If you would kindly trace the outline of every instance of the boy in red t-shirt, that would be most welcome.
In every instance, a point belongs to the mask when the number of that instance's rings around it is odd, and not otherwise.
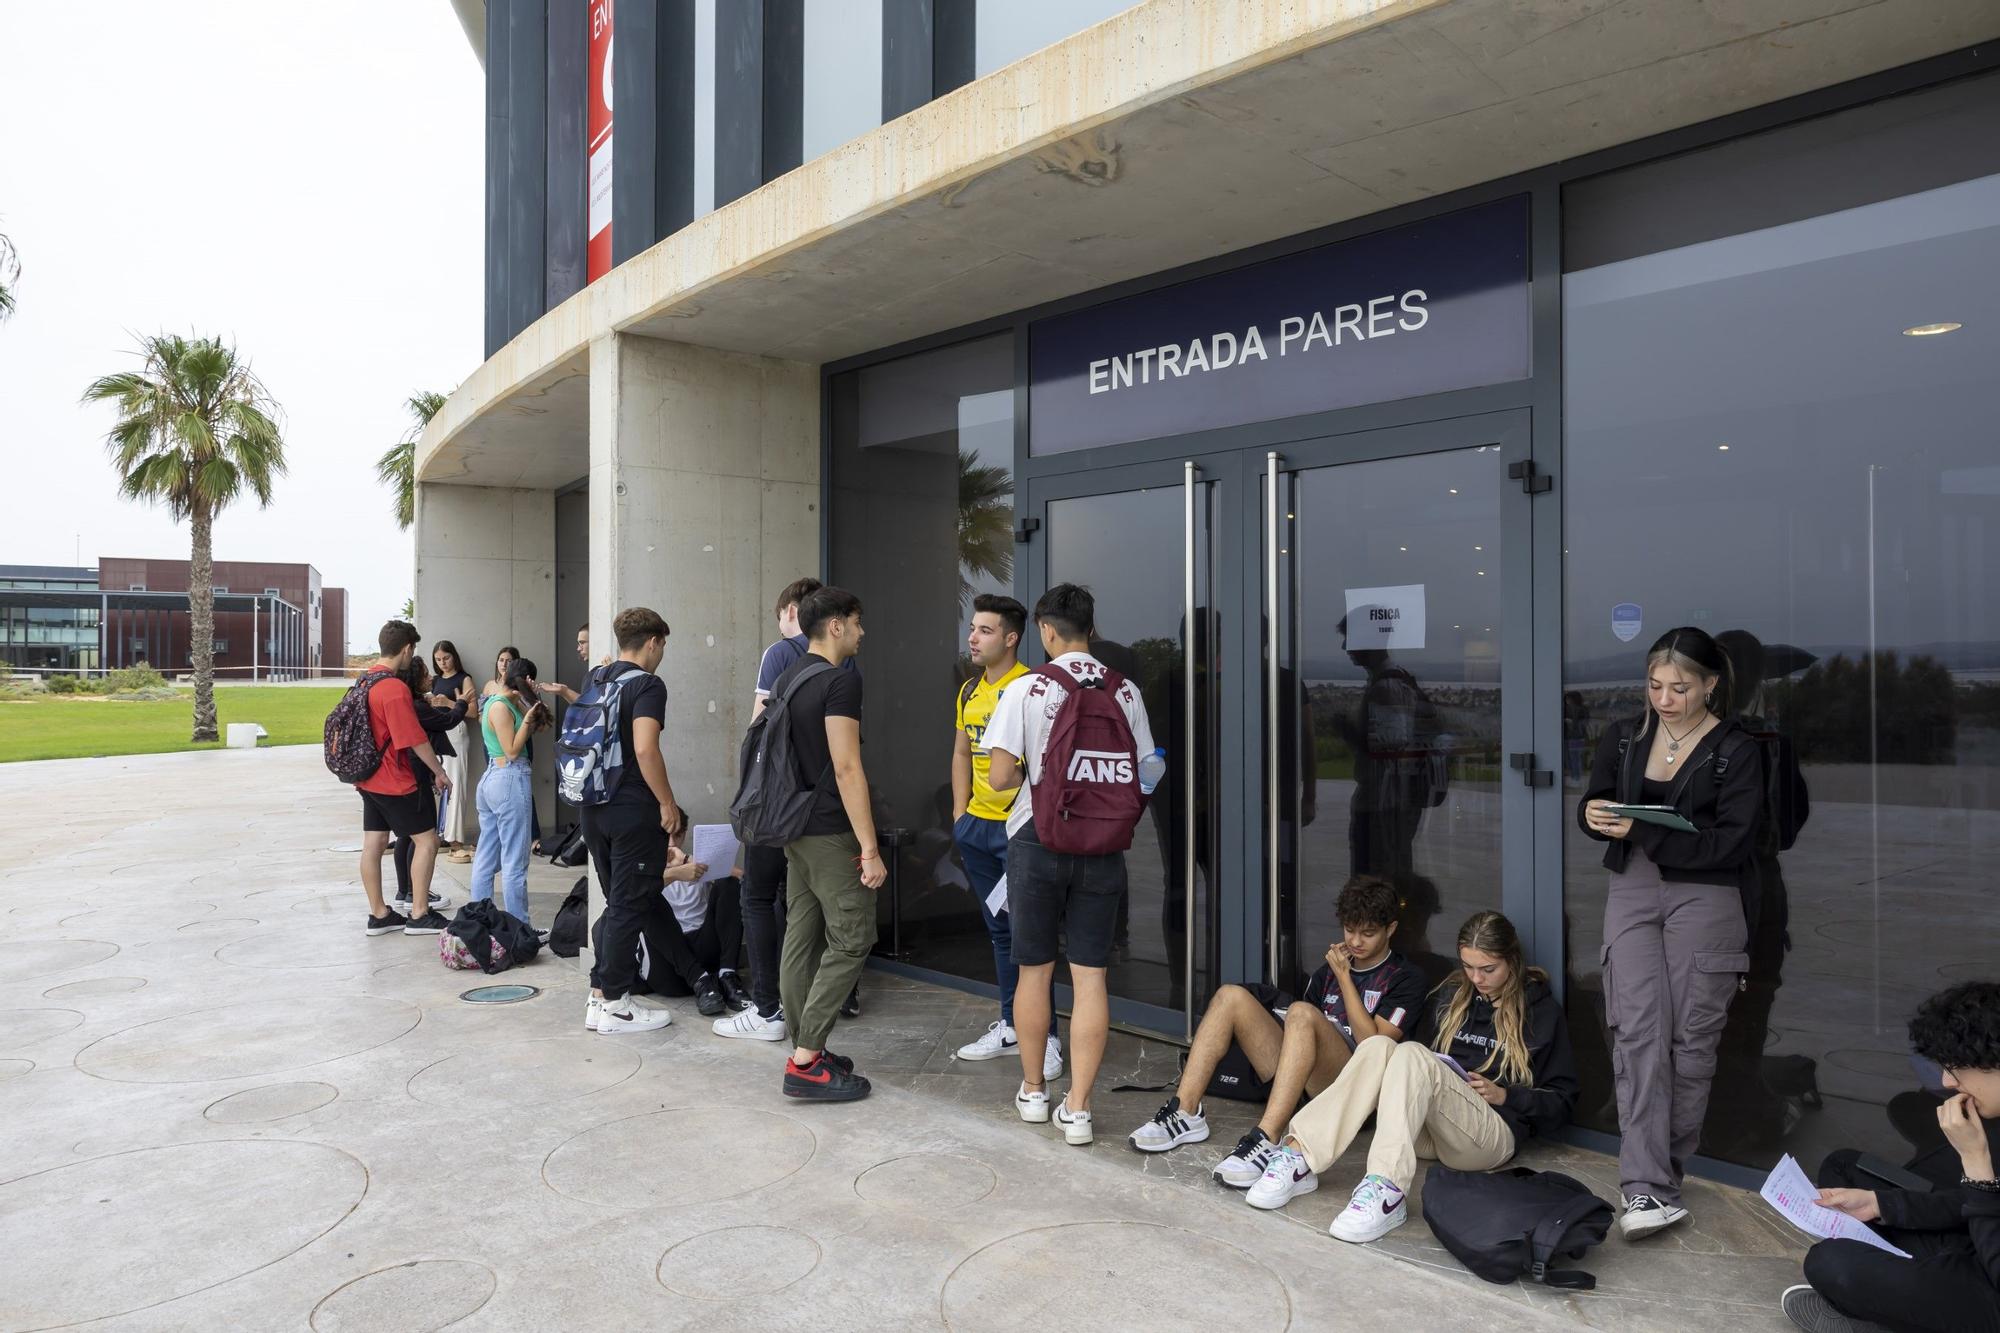
[[[382,656],[366,674],[387,673],[370,687],[368,702],[371,731],[382,761],[374,774],[357,784],[363,807],[362,882],[371,908],[366,931],[371,936],[402,930],[404,934],[433,935],[443,932],[449,921],[430,905],[430,885],[438,848],[436,799],[432,793],[420,790],[405,756],[412,755],[432,771],[435,792],[450,794],[451,783],[417,717],[411,692],[399,674],[407,669],[420,636],[413,625],[393,619],[384,625],[377,639]],[[411,840],[412,916],[406,917],[384,902],[381,862],[393,834]]]

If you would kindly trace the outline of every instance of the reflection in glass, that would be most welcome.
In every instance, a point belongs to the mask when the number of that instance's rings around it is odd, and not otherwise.
[[[830,381],[832,417],[830,578],[862,597],[866,619],[864,736],[878,829],[904,831],[893,864],[896,890],[879,895],[879,950],[901,949],[908,962],[976,980],[991,981],[994,964],[986,930],[950,837],[952,743],[956,689],[970,674],[963,644],[972,597],[985,592],[1012,593],[1013,341],[1004,333],[837,375]],[[900,934],[891,913],[900,905]]]
[[[1691,622],[1725,644],[1774,776],[1757,853],[1765,894],[1748,977],[1730,1013],[1701,1151],[1760,1168],[1788,1151],[1811,1170],[1831,1148],[1859,1148],[1899,1163],[1936,1144],[1935,1097],[1910,1059],[1903,1025],[1922,998],[1956,980],[1992,977],[2000,930],[1990,888],[2000,835],[2000,456],[1993,451],[1993,367],[2000,358],[2000,177],[1988,177],[1595,266],[1566,276],[1565,730],[1587,754],[1608,721],[1642,708],[1643,647],[1661,627]],[[1598,849],[1565,818],[1568,1007],[1584,1088],[1578,1121],[1616,1131],[1598,959],[1605,894]],[[1906,338],[1901,329],[1950,318],[1964,327],[1945,336]]]
[[[1438,980],[1451,966],[1450,936],[1471,912],[1500,905],[1501,533],[1502,460],[1490,446],[1301,471],[1285,479],[1280,598],[1289,615],[1280,637],[1280,986],[1296,986],[1341,931],[1333,908],[1341,886],[1354,874],[1379,874],[1397,884],[1404,905],[1394,944]]]

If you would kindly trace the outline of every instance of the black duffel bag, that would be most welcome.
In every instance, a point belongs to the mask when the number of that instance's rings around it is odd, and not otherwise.
[[[531,962],[540,951],[541,939],[528,923],[505,912],[491,899],[466,902],[445,931],[462,941],[471,958],[489,975]]]
[[[1556,1259],[1581,1259],[1589,1248],[1604,1241],[1614,1221],[1614,1208],[1568,1175],[1519,1167],[1490,1173],[1464,1172],[1435,1164],[1427,1171],[1422,1192],[1422,1215],[1438,1240],[1476,1276],[1503,1286],[1526,1275],[1547,1286],[1577,1290],[1594,1290],[1596,1277],[1579,1269],[1555,1269],[1550,1266]]]

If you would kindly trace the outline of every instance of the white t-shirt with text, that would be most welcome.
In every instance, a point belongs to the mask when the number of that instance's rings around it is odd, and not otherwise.
[[[1034,671],[1010,684],[997,703],[982,741],[988,750],[1002,750],[1027,764],[1027,778],[1018,792],[1006,823],[1009,838],[1033,820],[1031,784],[1039,778],[1050,725],[1069,692]],[[1135,761],[1156,749],[1148,717],[1137,683],[1128,678],[1115,697],[1133,733],[1136,746]],[[1081,681],[1103,676],[1106,666],[1087,653],[1073,652],[1057,657],[1053,663]]]

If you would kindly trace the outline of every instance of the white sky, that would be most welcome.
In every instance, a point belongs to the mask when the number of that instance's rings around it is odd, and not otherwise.
[[[133,334],[169,330],[232,338],[282,406],[290,467],[267,511],[241,503],[217,522],[216,558],[311,563],[350,594],[349,639],[362,641],[413,592],[412,539],[397,528],[372,462],[407,429],[404,399],[421,388],[448,392],[482,360],[483,74],[447,0],[357,0],[333,5],[280,0],[91,0],[87,6],[0,0],[7,72],[0,80],[0,229],[13,238],[23,265],[15,316],[0,325],[0,563],[76,564],[116,555],[187,558],[188,536],[160,511],[121,501],[103,445],[110,409],[80,407],[79,394],[95,376],[133,366]]]

